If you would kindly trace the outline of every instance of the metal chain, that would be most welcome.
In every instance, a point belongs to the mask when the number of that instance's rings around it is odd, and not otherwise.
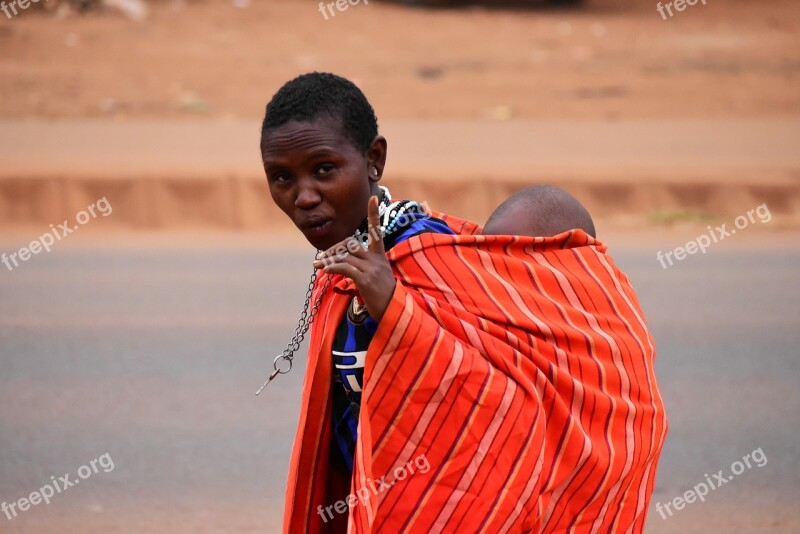
[[[298,350],[319,309],[323,298],[331,283],[332,275],[328,274],[321,291],[310,312],[308,310],[317,277],[317,270],[315,269],[311,277],[306,295],[305,303],[292,339],[284,350],[273,361],[274,370],[263,385],[254,394],[259,395],[271,381],[275,379],[278,375],[290,372],[292,368],[294,352]],[[388,189],[384,186],[380,186],[382,192],[379,210],[381,219],[386,221],[390,213],[391,195]],[[368,223],[366,218],[361,226],[366,228],[358,228],[354,236],[361,242],[368,229]],[[279,361],[285,361],[288,365],[284,370],[280,366]],[[318,258],[322,251],[317,251],[316,258]]]
[[[294,352],[298,350],[319,309],[323,298],[331,284],[332,275],[328,273],[319,296],[316,300],[309,313],[309,306],[313,292],[317,277],[317,270],[315,269],[311,277],[308,288],[303,309],[300,315],[300,318],[292,339],[287,345],[283,352],[276,357],[273,362],[274,371],[270,375],[264,384],[254,394],[259,395],[267,385],[279,375],[288,373],[292,368]],[[288,363],[288,367],[283,370],[278,362],[282,360]]]

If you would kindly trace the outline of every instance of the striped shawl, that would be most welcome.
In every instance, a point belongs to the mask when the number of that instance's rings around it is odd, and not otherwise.
[[[663,404],[654,375],[654,344],[630,281],[605,253],[606,246],[577,229],[551,238],[483,236],[478,225],[438,213],[458,235],[423,234],[398,245],[386,253],[399,283],[367,352],[357,448],[352,480],[330,469],[332,336],[356,288],[351,281],[337,275],[312,328],[300,419],[289,472],[284,519],[284,532],[513,532],[641,532],[667,427]],[[321,290],[321,274],[314,296]]]

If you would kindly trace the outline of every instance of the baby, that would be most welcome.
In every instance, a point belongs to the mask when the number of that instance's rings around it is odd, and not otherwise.
[[[483,235],[520,235],[538,237],[550,237],[576,228],[582,230],[592,237],[596,237],[593,221],[585,207],[574,197],[562,189],[552,186],[542,185],[525,189],[513,195],[497,207],[484,225]]]

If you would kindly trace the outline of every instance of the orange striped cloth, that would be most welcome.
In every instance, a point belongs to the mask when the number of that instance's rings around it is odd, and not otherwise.
[[[290,467],[285,507],[284,532],[298,532],[642,532],[667,424],[654,373],[654,344],[630,281],[605,253],[607,247],[578,229],[550,238],[483,236],[478,225],[436,213],[459,235],[423,234],[395,246],[387,254],[399,283],[366,355],[361,411],[353,477],[348,480],[330,467],[332,338],[355,289],[351,281],[337,275],[312,328],[301,415]],[[314,296],[321,290],[321,274]]]

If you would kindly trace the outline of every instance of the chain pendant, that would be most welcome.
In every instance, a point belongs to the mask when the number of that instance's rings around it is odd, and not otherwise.
[[[276,356],[273,362],[273,371],[262,386],[256,391],[255,396],[259,395],[279,374],[285,374],[291,371],[293,362],[294,352],[298,350],[318,311],[324,297],[331,283],[332,275],[328,274],[321,291],[310,312],[308,310],[317,276],[316,268],[311,277],[307,291],[304,307],[301,313],[299,322],[292,339],[282,353]],[[286,362],[287,367],[281,368],[281,362]],[[321,253],[318,250],[316,257]]]
[[[269,384],[271,382],[280,374],[282,374],[281,369],[275,367],[275,370],[270,374],[268,378],[262,386],[256,391],[255,395],[258,396]],[[276,360],[277,359],[283,358],[283,354],[276,356]]]

